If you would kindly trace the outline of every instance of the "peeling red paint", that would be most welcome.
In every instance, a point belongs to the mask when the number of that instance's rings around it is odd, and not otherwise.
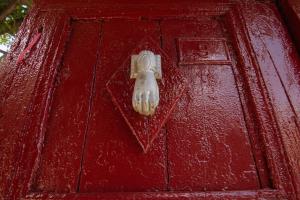
[[[170,59],[169,59],[167,55],[159,46],[152,38],[146,36],[134,50],[132,54],[136,53],[144,49],[150,50],[161,56],[162,64],[162,70],[165,78],[158,82],[160,97],[160,101],[159,106],[153,116],[147,117],[141,115],[135,112],[133,109],[131,101],[133,93],[134,82],[130,79],[128,72],[128,66],[130,66],[129,57],[127,58],[125,63],[116,71],[107,84],[107,88],[112,97],[112,99],[118,108],[135,136],[146,154],[151,147],[151,145],[157,136],[163,126],[168,119],[185,88],[185,81],[180,72]]]
[[[25,50],[22,51],[18,58],[17,63],[18,64],[20,64],[20,62],[24,61],[25,57],[29,54],[31,50],[36,44],[40,38],[42,33],[37,33],[33,38],[31,42],[29,44],[25,49]]]
[[[10,53],[1,67],[0,76],[1,83],[0,90],[0,199],[185,199],[228,199],[232,200],[249,199],[288,199],[295,200],[300,198],[300,97],[299,56],[275,6],[271,2],[262,3],[231,1],[155,1],[139,3],[120,1],[112,2],[91,0],[88,4],[81,0],[71,1],[43,0],[38,2],[24,22]],[[109,94],[106,85],[116,70],[123,66],[124,62],[144,37],[150,37],[162,50],[162,55],[169,58],[170,67],[177,70],[186,81],[186,88],[176,103],[171,103],[174,109],[166,121],[162,118],[157,119],[160,125],[156,137],[146,153],[141,150],[138,142]],[[30,56],[18,61],[31,46]],[[175,80],[174,76],[167,73],[165,80]],[[130,117],[136,118],[131,112],[122,110]],[[169,105],[167,97],[161,105]],[[114,95],[119,88],[113,87]],[[128,63],[128,79],[130,69]]]

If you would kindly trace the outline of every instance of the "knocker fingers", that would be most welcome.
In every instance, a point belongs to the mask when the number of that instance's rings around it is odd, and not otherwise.
[[[142,111],[144,115],[148,116],[150,114],[149,111],[149,99],[150,91],[145,91],[143,95],[143,103],[142,101],[143,107]]]
[[[149,103],[150,104],[149,107],[149,111],[151,115],[153,115],[155,111],[157,104],[156,103],[155,94],[152,92],[150,92]]]

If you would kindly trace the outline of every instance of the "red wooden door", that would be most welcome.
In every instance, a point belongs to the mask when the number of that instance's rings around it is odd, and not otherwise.
[[[3,198],[16,199],[210,199],[298,199],[300,194],[300,147],[299,116],[300,112],[299,59],[274,5],[270,3],[242,3],[232,2],[188,3],[156,2],[141,4],[99,2],[93,1],[88,5],[79,1],[40,1],[29,18],[31,35],[19,41],[28,41],[26,45],[15,44],[21,48],[25,48],[39,29],[42,37],[23,62],[15,67],[24,69],[24,74],[18,70],[1,74],[6,86],[1,88],[7,95],[3,97],[3,110],[7,113],[0,119],[6,132],[0,136],[7,139],[1,142],[3,153],[0,190]],[[167,119],[153,121],[164,124],[145,153],[108,91],[107,84],[116,71],[125,66],[129,67],[128,58],[149,40],[148,48],[161,55],[163,60],[168,60],[169,66],[162,66],[163,72],[174,67],[184,80],[185,88]],[[12,111],[14,97],[23,99],[14,103],[21,108],[26,103],[27,108]],[[175,77],[163,77],[159,86]],[[8,58],[8,65],[12,66],[15,60]],[[14,126],[13,119],[17,114],[18,124]],[[10,56],[19,54],[16,47]],[[119,93],[125,90],[120,82]],[[9,85],[27,83],[14,87]],[[145,126],[151,131],[152,126]],[[40,60],[35,60],[40,55]]]

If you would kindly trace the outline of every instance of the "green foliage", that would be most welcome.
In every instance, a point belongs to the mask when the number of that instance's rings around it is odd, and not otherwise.
[[[23,20],[25,16],[28,11],[28,7],[27,5],[17,4],[14,11],[12,13],[5,17],[5,18],[0,24],[0,34],[8,33],[13,35],[14,34],[17,32],[18,28]],[[1,11],[1,7],[0,5],[0,9]]]
[[[0,45],[4,45],[5,47],[9,48],[14,39],[14,35],[13,34],[5,33],[1,35],[0,36]]]
[[[15,8],[1,21],[0,22],[0,45],[1,45],[7,48],[10,46],[13,40],[16,33],[17,33],[18,29],[22,22],[30,7],[32,2],[31,0],[21,1],[22,0],[18,1],[17,1],[13,8]],[[5,10],[9,7],[12,2],[12,0],[0,0],[0,14],[6,13],[5,12]]]

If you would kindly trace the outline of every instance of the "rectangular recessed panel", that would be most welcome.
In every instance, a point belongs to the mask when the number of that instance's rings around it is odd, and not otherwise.
[[[194,37],[189,37],[185,38],[179,38],[178,41],[179,60],[179,64],[184,65],[193,64],[229,64],[230,62],[229,56],[226,44],[225,39],[221,39],[215,38],[206,39]]]
[[[165,131],[160,132],[147,153],[145,153],[122,116],[122,114],[113,102],[112,98],[107,89],[106,85],[111,76],[122,66],[129,55],[140,43],[143,38],[150,35],[159,46],[160,44],[158,23],[150,21],[128,20],[120,20],[116,19],[103,23],[103,36],[100,51],[99,63],[97,69],[92,111],[89,125],[85,152],[84,156],[82,174],[80,186],[80,192],[120,192],[124,191],[129,192],[156,191],[166,190],[166,164]],[[130,75],[130,63],[128,63],[128,78]],[[128,106],[132,106],[130,101]],[[120,93],[124,92],[122,91],[120,87]]]
[[[71,36],[66,48],[64,57],[55,81],[55,89],[49,115],[49,119],[46,128],[45,138],[42,151],[39,167],[36,173],[36,180],[33,186],[33,190],[38,191],[65,192],[72,192],[76,191],[80,169],[80,165],[84,141],[84,137],[89,107],[89,101],[91,93],[91,87],[93,79],[93,70],[96,62],[97,50],[97,45],[100,38],[100,23],[91,21],[89,22],[74,21],[71,25]]]
[[[52,107],[39,169],[34,187],[34,191],[72,192],[77,191],[86,193],[95,192],[132,192],[165,191],[169,189],[173,191],[244,190],[256,189],[260,187],[255,163],[252,154],[243,112],[231,65],[228,51],[223,33],[217,21],[206,18],[202,21],[192,21],[184,20],[184,24],[176,20],[169,20],[159,23],[148,21],[114,19],[103,23],[100,31],[100,24],[96,22],[76,22],[72,24],[73,30],[60,71],[57,77]],[[159,44],[174,62],[179,56],[181,63],[186,67],[178,67],[187,81],[187,86],[165,128],[161,131],[148,152],[144,153],[119,111],[113,103],[106,87],[107,82],[114,72],[121,66],[132,51],[140,42],[143,38],[149,35]],[[211,35],[212,39],[199,39],[206,35]],[[201,26],[209,28],[205,32],[201,31]],[[99,48],[99,60],[95,59]],[[203,53],[203,49],[209,49],[208,53]],[[95,84],[91,92],[93,80]],[[130,67],[128,63],[128,77]]]
[[[196,22],[192,21],[184,23],[178,20],[169,20],[162,22],[162,31],[165,51],[175,58],[180,57],[180,64],[185,64],[185,66],[179,66],[187,81],[187,89],[179,101],[176,109],[170,118],[167,124],[167,128],[169,179],[169,186],[171,190],[178,191],[205,191],[238,190],[255,189],[260,188],[259,179],[257,174],[256,167],[253,157],[238,90],[235,81],[235,77],[230,64],[225,64],[230,61],[224,39],[217,40],[214,38],[224,38],[223,30],[217,21],[204,19]],[[202,40],[197,38],[203,38],[209,36],[213,39]],[[202,50],[206,44],[207,54]],[[175,52],[176,46],[179,47],[179,52]],[[211,27],[208,29],[202,29],[198,27]]]

